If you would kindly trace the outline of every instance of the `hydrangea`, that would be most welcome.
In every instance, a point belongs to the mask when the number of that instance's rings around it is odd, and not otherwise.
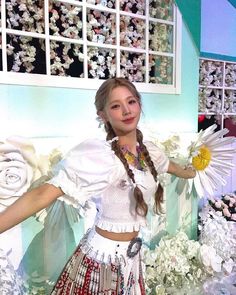
[[[180,289],[184,287],[190,287],[193,285],[198,285],[200,281],[202,281],[206,274],[204,268],[204,266],[200,258],[199,253],[201,245],[198,241],[189,240],[187,236],[183,231],[179,231],[175,236],[170,236],[168,235],[162,238],[158,246],[153,250],[149,250],[145,253],[146,279],[148,294],[155,294],[158,285],[158,294],[164,290],[159,287],[164,287],[167,293],[169,288],[173,288],[174,287]]]

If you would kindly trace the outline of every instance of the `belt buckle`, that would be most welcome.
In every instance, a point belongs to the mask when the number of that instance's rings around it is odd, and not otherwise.
[[[142,239],[138,237],[137,237],[133,239],[132,239],[129,244],[128,247],[127,252],[127,256],[130,258],[132,258],[137,255],[141,248],[142,244]]]

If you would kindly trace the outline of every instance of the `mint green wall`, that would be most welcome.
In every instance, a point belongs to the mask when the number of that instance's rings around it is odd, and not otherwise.
[[[93,103],[95,91],[91,90],[38,87],[7,85],[0,84],[0,138],[11,135],[34,136],[76,136],[80,134],[88,135],[88,130],[96,130],[97,126],[95,110]],[[143,103],[144,115],[143,122],[148,125],[154,125],[159,131],[190,132],[197,130],[198,70],[198,54],[191,37],[185,25],[183,25],[182,36],[182,93],[178,95],[154,94],[143,94]]]

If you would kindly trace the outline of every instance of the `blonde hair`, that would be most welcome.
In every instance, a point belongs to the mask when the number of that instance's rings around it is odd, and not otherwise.
[[[141,107],[141,97],[135,86],[131,82],[124,78],[111,78],[107,80],[101,85],[96,94],[95,99],[95,104],[97,113],[103,111],[113,89],[120,86],[125,87],[129,90],[138,101]],[[157,181],[157,172],[146,147],[143,142],[143,136],[141,131],[137,128],[137,140],[142,151],[144,155],[146,165],[148,166],[152,174],[155,181]],[[111,146],[116,155],[121,161],[128,175],[133,183],[135,184],[135,177],[133,171],[129,167],[129,165],[117,141],[112,141]],[[147,216],[148,206],[144,200],[142,192],[138,186],[136,185],[134,189],[134,197],[136,201],[136,213],[142,216]],[[159,183],[157,190],[155,194],[155,204],[154,211],[157,213],[162,212],[161,208],[161,204],[163,201],[163,189]],[[110,123],[108,121],[105,125],[105,129],[107,133],[106,139],[110,140],[117,136],[116,135]]]

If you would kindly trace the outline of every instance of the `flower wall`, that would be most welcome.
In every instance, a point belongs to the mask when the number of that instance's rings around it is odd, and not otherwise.
[[[67,1],[60,2],[56,0],[42,1],[26,1],[20,2],[7,0],[5,6],[0,9],[6,9],[6,13],[1,13],[0,31],[1,37],[1,58],[3,62],[0,66],[0,73],[22,73],[46,75],[49,80],[52,75],[88,79],[105,79],[117,76],[125,77],[134,82],[156,85],[151,91],[157,92],[161,89],[157,85],[165,85],[166,93],[175,91],[179,87],[177,73],[179,65],[176,60],[180,58],[180,53],[177,44],[181,41],[176,32],[182,28],[177,18],[177,10],[172,0],[143,1],[145,0],[121,1],[108,0]],[[44,85],[42,81],[35,85]],[[68,87],[71,79],[67,79]],[[86,84],[92,86],[91,82]],[[147,91],[151,89],[146,87]]]

